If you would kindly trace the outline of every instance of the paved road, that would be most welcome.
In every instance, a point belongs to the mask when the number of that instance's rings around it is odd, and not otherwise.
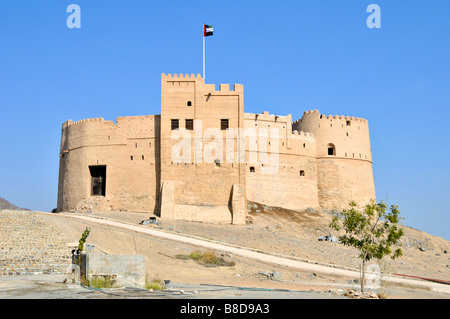
[[[222,251],[247,258],[264,262],[290,267],[304,271],[320,273],[330,275],[355,277],[359,277],[359,273],[355,271],[318,265],[273,255],[244,248],[232,246],[191,236],[180,235],[154,229],[143,226],[139,226],[95,217],[70,214],[71,215],[63,215],[68,218],[73,218],[115,227],[131,230],[139,233],[161,238],[190,244],[209,249]],[[429,289],[433,291],[450,294],[450,285],[441,284],[430,282],[421,281],[391,276],[383,276],[383,280],[392,283],[407,285]]]
[[[16,276],[0,277],[0,299],[348,299],[347,297],[330,292],[324,292],[278,289],[267,289],[229,286],[175,283],[167,283],[165,291],[150,291],[145,289],[127,288],[93,289],[74,284],[70,285],[63,283],[65,276],[61,275],[24,275],[22,276]]]

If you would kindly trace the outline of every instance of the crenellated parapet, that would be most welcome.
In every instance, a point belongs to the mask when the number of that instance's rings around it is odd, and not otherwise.
[[[191,74],[167,74],[162,73],[161,77],[163,85],[170,87],[189,87],[189,85],[197,84],[205,86],[203,90],[207,93],[213,94],[213,92],[220,93],[236,92],[243,93],[243,85],[239,84],[234,84],[231,87],[230,84],[219,84],[219,89],[216,89],[216,84],[205,84],[204,80],[199,73],[198,75]]]
[[[353,116],[335,115],[328,115],[320,114],[320,113],[316,108],[315,110],[311,110],[307,111],[304,112],[302,118],[292,122],[297,124],[303,122],[309,118],[317,118],[317,117],[321,120],[339,120],[354,121],[360,123],[369,123],[366,119],[358,117]]]
[[[183,80],[189,80],[198,79],[202,79],[200,74],[195,75],[193,74],[181,74],[183,73],[177,74],[170,74],[170,73],[166,75],[167,74],[162,73],[162,78],[170,79]]]
[[[261,112],[263,113],[244,113],[245,120],[264,121],[276,123],[285,123],[291,120],[291,115],[284,116],[280,115],[271,114],[266,111]]]
[[[79,126],[84,124],[101,123],[110,124],[114,124],[113,121],[106,121],[102,118],[90,118],[88,119],[84,119],[77,121],[73,122],[72,120],[69,120],[66,122],[68,127],[77,125]]]
[[[308,140],[313,141],[314,139],[314,137],[312,133],[308,132],[306,132],[294,130],[292,133],[292,137],[295,138],[299,138]]]

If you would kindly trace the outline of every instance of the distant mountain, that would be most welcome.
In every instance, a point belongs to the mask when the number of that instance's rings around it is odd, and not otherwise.
[[[9,202],[5,199],[4,198],[0,198],[0,210],[4,209],[15,210],[28,210],[30,209],[21,208],[14,205]]]

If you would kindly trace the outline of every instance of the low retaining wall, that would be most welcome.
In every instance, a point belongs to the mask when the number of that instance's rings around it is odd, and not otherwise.
[[[143,255],[107,255],[92,253],[81,253],[81,265],[80,269],[81,275],[86,277],[86,279],[91,280],[97,277],[110,278],[114,284],[114,286],[121,287],[136,287],[145,288],[145,281],[146,277],[145,266],[145,259]]]

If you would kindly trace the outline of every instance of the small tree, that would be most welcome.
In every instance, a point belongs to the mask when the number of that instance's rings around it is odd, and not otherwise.
[[[394,246],[401,246],[399,241],[403,234],[403,230],[398,225],[403,218],[399,217],[400,212],[398,206],[392,205],[388,208],[384,202],[377,203],[373,200],[362,210],[359,209],[354,201],[349,203],[350,209],[344,209],[342,213],[337,213],[333,212],[330,227],[338,231],[344,229],[346,233],[338,238],[344,245],[354,247],[360,251],[359,259],[362,258],[361,277],[361,291],[364,292],[365,270],[365,262],[375,258],[380,260],[385,256],[390,256],[393,260],[403,255],[403,251],[399,248],[392,250]]]
[[[84,245],[88,236],[89,236],[90,232],[90,228],[86,228],[82,235],[82,236],[79,241],[78,250],[81,253],[84,249]]]

